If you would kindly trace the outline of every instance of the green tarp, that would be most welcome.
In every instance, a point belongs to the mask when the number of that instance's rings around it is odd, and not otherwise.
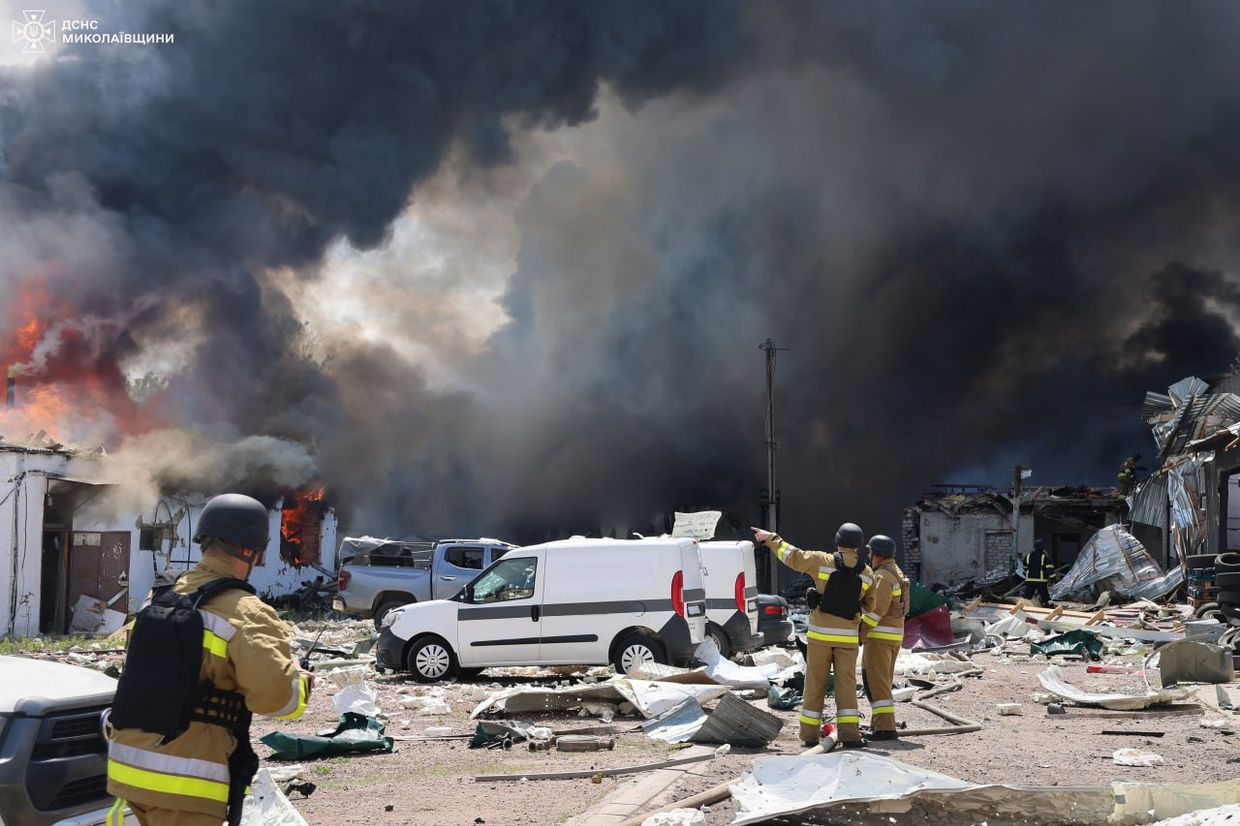
[[[385,726],[378,719],[351,712],[344,712],[335,731],[325,735],[296,735],[277,731],[263,736],[260,741],[274,750],[270,760],[303,760],[355,752],[392,752],[394,745],[393,738],[384,736]]]
[[[1067,654],[1081,655],[1088,659],[1100,659],[1103,648],[1103,644],[1095,633],[1082,629],[1077,629],[1030,645],[1032,654],[1042,654],[1048,656]]]
[[[803,699],[801,692],[797,689],[792,687],[780,688],[772,685],[768,690],[767,703],[770,708],[781,710],[794,710],[799,708]]]
[[[940,606],[950,606],[949,599],[927,588],[917,581],[910,581],[909,607],[908,616],[910,618],[918,616]]]

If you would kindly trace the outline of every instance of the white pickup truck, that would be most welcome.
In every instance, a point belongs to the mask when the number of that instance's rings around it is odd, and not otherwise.
[[[380,628],[383,617],[392,609],[406,604],[449,598],[455,595],[484,569],[516,546],[491,538],[441,540],[434,543],[419,543],[351,537],[343,540],[339,559],[346,560],[339,570],[334,608],[339,611],[357,614],[374,620],[376,629]]]

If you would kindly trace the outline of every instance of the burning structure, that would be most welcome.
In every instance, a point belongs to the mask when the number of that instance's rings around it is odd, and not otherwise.
[[[207,493],[163,491],[143,505],[127,491],[102,451],[76,451],[58,445],[18,446],[0,440],[0,635],[26,636],[65,632],[75,620],[81,605],[97,600],[120,614],[137,610],[159,570],[185,571],[199,561],[199,548],[191,541],[198,514],[209,497]],[[320,489],[290,494],[272,501],[270,543],[250,580],[261,595],[274,596],[294,591],[318,566],[327,571],[334,569],[337,522]]]

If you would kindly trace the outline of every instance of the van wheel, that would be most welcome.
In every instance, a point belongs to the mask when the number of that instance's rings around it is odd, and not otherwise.
[[[667,664],[667,656],[661,643],[651,636],[640,632],[632,632],[622,637],[616,644],[613,650],[612,663],[618,674],[624,675],[644,664],[655,663]]]
[[[393,598],[383,601],[375,610],[373,616],[373,621],[376,631],[382,631],[381,623],[385,615],[394,609],[410,603],[411,601],[397,598]]]
[[[427,636],[417,641],[410,649],[406,658],[406,667],[416,681],[423,683],[431,683],[455,677],[458,670],[457,660],[449,645],[442,638],[435,636]]]
[[[710,623],[707,627],[707,634],[715,643],[723,659],[730,659],[732,652],[732,647],[729,639],[725,631],[720,627]]]

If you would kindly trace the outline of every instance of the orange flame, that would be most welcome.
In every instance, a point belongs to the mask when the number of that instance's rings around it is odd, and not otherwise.
[[[326,489],[320,486],[300,490],[286,497],[281,520],[281,531],[282,543],[281,555],[294,565],[302,565],[305,557],[304,548],[305,531],[309,523],[318,524],[312,517],[321,512]]]

